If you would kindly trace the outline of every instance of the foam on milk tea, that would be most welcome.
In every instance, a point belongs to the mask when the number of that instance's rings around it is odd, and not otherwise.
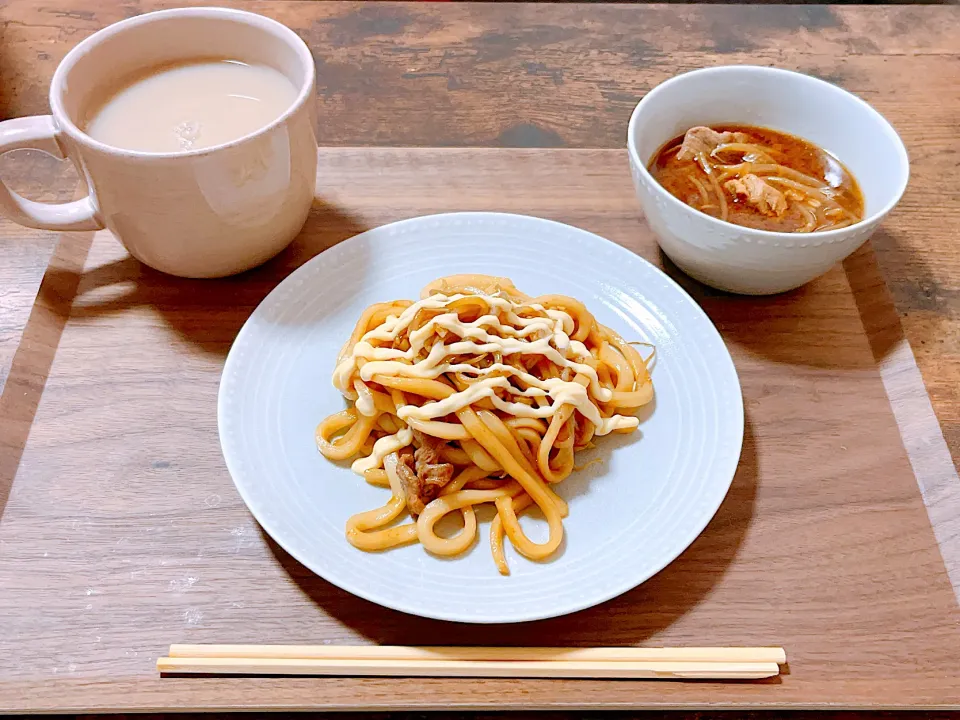
[[[134,151],[170,153],[201,149],[232,141],[266,126],[282,115],[296,101],[297,89],[285,75],[270,67],[231,60],[199,60],[160,67],[136,77],[107,96],[105,101],[88,114],[84,131],[94,139],[111,146]]]

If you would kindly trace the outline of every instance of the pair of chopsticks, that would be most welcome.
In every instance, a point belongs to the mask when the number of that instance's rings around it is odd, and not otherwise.
[[[158,672],[169,674],[206,674],[437,677],[664,679],[752,680],[776,676],[786,661],[784,649],[775,647],[661,648],[620,647],[595,648],[349,646],[217,645],[175,645],[170,645],[169,656],[157,659]]]

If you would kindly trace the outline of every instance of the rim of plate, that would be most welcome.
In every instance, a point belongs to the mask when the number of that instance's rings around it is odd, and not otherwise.
[[[218,390],[217,417],[221,452],[234,485],[251,515],[279,546],[299,563],[324,580],[362,599],[393,610],[428,619],[473,624],[513,624],[559,617],[600,605],[648,581],[677,559],[699,537],[715,515],[728,493],[740,461],[744,432],[744,410],[738,373],[724,341],[710,318],[689,294],[662,270],[637,254],[599,235],[575,226],[531,215],[486,211],[469,211],[421,215],[375,227],[353,236],[319,253],[290,273],[258,304],[237,334],[225,361]],[[367,589],[345,578],[320,571],[286,541],[283,528],[261,518],[241,478],[236,459],[231,456],[224,430],[227,379],[233,376],[233,367],[239,362],[236,350],[253,331],[253,320],[270,301],[310,273],[313,266],[324,262],[324,256],[331,250],[362,241],[370,236],[388,232],[407,225],[443,220],[506,221],[551,226],[558,231],[573,232],[621,256],[624,263],[644,266],[655,274],[703,321],[722,349],[714,370],[724,382],[736,387],[737,404],[727,408],[736,424],[733,434],[737,437],[736,448],[723,449],[721,463],[712,465],[714,473],[723,478],[724,490],[676,545],[674,552],[664,554],[661,562],[643,577],[629,576],[587,599],[551,606],[546,611],[532,611],[505,618],[464,618],[417,607],[415,603],[394,600]]]

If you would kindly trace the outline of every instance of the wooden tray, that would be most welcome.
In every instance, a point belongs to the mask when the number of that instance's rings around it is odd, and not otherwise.
[[[929,505],[942,516],[957,512],[956,478],[892,306],[868,248],[803,290],[773,298],[737,298],[714,293],[681,279],[719,326],[735,358],[743,386],[747,421],[743,457],[729,496],[705,532],[679,559],[646,584],[603,606],[568,617],[517,626],[473,627],[423,620],[383,609],[344,593],[305,570],[260,532],[235,491],[219,452],[215,399],[222,364],[235,334],[254,307],[290,270],[337,241],[389,220],[447,210],[494,209],[542,215],[596,231],[658,262],[658,251],[633,198],[625,154],[615,150],[322,150],[317,210],[296,245],[262,269],[225,281],[180,281],[140,267],[106,233],[64,236],[48,270],[0,402],[3,445],[0,488],[11,486],[0,528],[0,711],[96,711],[279,708],[291,709],[665,707],[960,707],[960,614],[918,484],[933,494]],[[153,662],[172,642],[608,645],[784,645],[790,659],[786,673],[774,682],[753,684],[487,680],[158,678]],[[957,539],[943,536],[942,552],[956,554]]]

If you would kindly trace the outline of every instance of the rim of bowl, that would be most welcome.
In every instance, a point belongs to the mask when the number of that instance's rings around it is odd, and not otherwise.
[[[165,160],[201,156],[239,145],[267,133],[284,123],[315,95],[316,68],[310,49],[299,35],[283,24],[266,16],[239,9],[212,6],[176,8],[149,12],[113,23],[89,36],[72,48],[57,67],[50,84],[49,101],[53,116],[61,130],[79,142],[92,147],[103,153],[153,160]],[[306,73],[296,97],[285,111],[273,121],[238,138],[212,146],[192,150],[169,152],[151,152],[125,149],[96,140],[77,126],[65,109],[58,88],[63,86],[67,75],[79,59],[106,38],[138,26],[151,24],[172,17],[191,17],[239,21],[276,34],[289,42],[303,63]]]
[[[697,69],[678,74],[655,86],[640,100],[632,112],[627,129],[627,148],[630,156],[641,173],[651,180],[656,192],[668,202],[723,228],[735,227],[754,235],[781,240],[793,240],[815,234],[817,238],[827,241],[840,238],[861,225],[882,219],[900,202],[909,182],[910,170],[909,158],[902,139],[889,121],[868,103],[861,98],[839,86],[807,74],[780,68],[751,65],[737,65],[733,64]],[[640,159],[636,145],[636,129],[638,114],[643,105],[652,101],[666,88],[694,74],[720,74],[737,70],[800,78],[820,87],[821,91],[840,93],[867,111],[893,140],[904,169],[899,185],[891,200],[881,208],[853,224],[842,228],[802,234],[792,232],[764,230],[743,226],[716,218],[693,208],[671,194],[650,173],[646,163]]]

